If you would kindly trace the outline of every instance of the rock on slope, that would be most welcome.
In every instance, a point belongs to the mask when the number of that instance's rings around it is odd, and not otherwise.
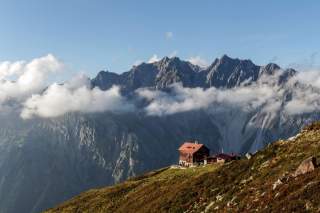
[[[316,123],[304,129],[300,134],[288,140],[279,140],[253,155],[251,159],[243,159],[224,164],[209,165],[202,167],[183,169],[166,168],[148,173],[111,187],[90,190],[54,208],[48,210],[47,213],[62,212],[258,212],[320,212],[320,167],[316,168],[312,171],[295,177],[295,171],[303,160],[312,157],[316,157],[319,165],[320,153],[320,123]]]

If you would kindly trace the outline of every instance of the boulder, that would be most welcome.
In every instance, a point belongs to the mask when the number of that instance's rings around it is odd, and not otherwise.
[[[299,165],[299,166],[293,174],[293,177],[296,177],[303,174],[307,174],[306,173],[314,171],[317,166],[317,162],[315,157],[311,157],[306,159]]]
[[[275,190],[279,185],[283,184],[283,183],[279,178],[273,185],[273,190]]]
[[[251,159],[252,158],[252,154],[250,153],[246,153],[245,157],[248,159]]]

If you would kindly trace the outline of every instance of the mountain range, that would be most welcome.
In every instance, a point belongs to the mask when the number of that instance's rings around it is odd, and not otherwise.
[[[211,65],[206,68],[202,68],[198,66],[194,65],[189,62],[181,60],[177,57],[165,57],[159,61],[154,63],[143,63],[137,66],[134,66],[130,71],[119,74],[106,71],[101,71],[92,81],[92,85],[100,88],[104,90],[111,88],[114,85],[121,85],[125,92],[131,92],[141,88],[146,88],[164,89],[173,84],[180,82],[185,87],[193,88],[197,87],[206,88],[212,87],[219,88],[230,88],[238,86],[245,83],[256,82],[262,75],[272,75],[281,70],[281,72],[279,79],[279,83],[283,83],[297,72],[293,69],[282,70],[279,66],[273,63],[268,64],[265,66],[257,66],[252,61],[248,60],[233,59],[224,54],[221,58],[215,60]]]
[[[240,108],[218,105],[225,110],[219,111],[215,105],[209,107],[183,111],[162,116],[150,115],[143,112],[142,107],[147,104],[149,100],[137,100],[138,109],[130,112],[116,113],[112,112],[88,113],[70,113],[54,118],[35,118],[23,121],[17,114],[1,114],[0,133],[0,212],[10,213],[23,212],[38,212],[53,206],[87,189],[110,185],[126,180],[127,178],[176,163],[178,157],[177,149],[182,142],[196,139],[205,144],[211,149],[212,153],[225,152],[233,152],[241,154],[248,152],[255,152],[264,147],[269,143],[280,138],[286,138],[295,134],[307,123],[319,119],[319,113],[314,112],[292,115],[287,113],[283,110],[285,103],[290,100],[296,88],[304,86],[297,84],[289,84],[290,79],[296,75],[297,71],[290,69],[283,70],[277,65],[272,63],[265,66],[259,66],[248,60],[234,59],[224,55],[205,69],[175,57],[171,58],[166,57],[157,62],[137,65],[127,72],[120,74],[104,71],[99,72],[97,76],[91,80],[91,87],[103,90],[108,90],[114,85],[119,85],[124,96],[129,99],[134,99],[136,92],[143,89],[162,92],[170,97],[172,93],[172,85],[179,84],[184,88],[199,88],[206,89],[215,88],[225,92],[239,88],[252,88],[249,86],[261,82],[279,88],[284,91],[279,101],[280,105],[276,110],[271,110],[264,105],[247,110],[238,110]]]

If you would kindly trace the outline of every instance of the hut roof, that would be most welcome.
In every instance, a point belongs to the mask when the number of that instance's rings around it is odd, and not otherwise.
[[[192,153],[192,154],[196,152],[205,145],[201,144],[200,144],[189,142],[184,142],[186,143],[182,144],[178,150],[182,152],[188,153]]]

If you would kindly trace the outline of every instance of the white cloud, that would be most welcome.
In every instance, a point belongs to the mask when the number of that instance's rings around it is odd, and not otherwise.
[[[300,72],[289,81],[288,85],[291,89],[291,100],[285,105],[284,109],[287,113],[291,115],[307,113],[316,112],[320,111],[320,70],[312,70]]]
[[[0,110],[9,109],[13,101],[18,108],[20,105],[21,117],[27,119],[35,116],[44,117],[54,117],[62,115],[69,112],[99,112],[106,111],[121,112],[131,110],[135,107],[128,102],[121,95],[119,87],[113,87],[107,91],[103,91],[97,88],[91,89],[91,83],[89,78],[83,74],[78,75],[63,84],[54,83],[48,86],[48,79],[49,75],[64,70],[64,65],[57,58],[50,54],[49,55],[34,59],[29,62],[24,61],[10,62],[7,61],[0,63]]]
[[[289,115],[298,114],[316,112],[320,112],[320,73],[317,71],[309,71],[305,72],[301,72],[290,81],[289,84],[291,87],[291,99],[285,106],[285,110]]]
[[[168,31],[168,32],[165,33],[165,37],[167,40],[171,40],[173,37],[173,32]]]
[[[143,63],[143,61],[141,60],[136,60],[133,64],[133,66],[137,66]]]
[[[171,58],[177,56],[178,52],[179,51],[175,50],[169,54],[170,59]]]
[[[162,60],[156,55],[158,54],[154,54],[148,61],[148,63],[152,63]]]
[[[60,85],[56,83],[47,85],[47,79],[52,73],[56,73],[64,69],[64,64],[51,54],[49,55],[35,59],[31,61],[3,62],[0,63],[0,110],[10,108],[13,100],[16,106],[20,107],[22,117],[26,119],[36,116],[43,117],[53,117],[60,116],[69,112],[100,112],[104,111],[125,112],[135,110],[134,104],[121,95],[119,87],[115,86],[105,92],[97,88],[92,89],[90,79],[83,74],[79,75]],[[207,110],[212,111],[216,110],[237,109],[244,111],[260,110],[262,112],[274,112],[280,110],[284,113],[291,115],[313,112],[320,112],[320,72],[317,70],[306,72],[302,72],[297,75],[283,87],[278,87],[276,83],[280,75],[271,76],[264,76],[255,84],[229,89],[222,89],[210,88],[206,89],[198,88],[185,88],[178,84],[172,86],[170,93],[157,90],[144,89],[140,89],[136,91],[137,96],[146,99],[149,103],[143,108],[147,115],[168,115],[176,113],[197,110]],[[199,57],[195,57],[188,60],[198,64],[202,59]],[[157,55],[153,55],[149,62],[150,63],[160,60]],[[290,101],[284,102],[285,97],[290,97]],[[207,64],[202,61],[201,65]]]
[[[282,91],[275,87],[271,87],[266,85],[257,85],[249,87],[244,87],[224,90],[213,88],[206,89],[198,88],[184,88],[179,84],[177,84],[172,87],[171,93],[167,93],[160,91],[154,91],[147,89],[141,89],[136,92],[141,97],[146,98],[150,103],[145,109],[148,115],[165,115],[194,110],[207,109],[211,107],[215,107],[220,105],[232,107],[237,107],[243,110],[250,110],[255,109],[264,104],[274,105],[278,97],[282,95]]]
[[[206,110],[219,112],[224,110],[235,109],[248,112],[258,110],[262,112],[271,113],[281,112],[290,116],[308,113],[320,113],[320,71],[310,71],[308,72],[302,72],[293,78],[288,83],[281,87],[277,85],[279,74],[274,76],[262,76],[258,82],[250,85],[227,89],[217,89],[212,87],[207,89],[197,88],[185,88],[178,84],[172,86],[170,93],[146,89],[141,89],[137,91],[138,96],[146,99],[149,103],[145,108],[146,114],[160,116],[195,110]]]
[[[294,97],[293,100],[292,100],[286,104],[285,109],[286,112],[291,115],[307,113],[315,112],[319,112],[320,108],[320,94],[311,94],[311,96],[308,95],[310,94],[301,93],[297,95],[299,96]]]
[[[306,71],[300,72],[291,80],[294,82],[300,82],[307,85],[311,85],[315,87],[320,88],[320,70],[310,70]]]
[[[16,75],[20,75],[22,70],[25,65],[26,62],[24,61],[11,62],[9,61],[5,61],[0,63],[0,79],[5,79],[7,77],[11,77]]]
[[[133,105],[127,102],[120,92],[120,88],[117,86],[113,86],[110,90],[103,91],[97,88],[91,89],[88,84],[88,77],[86,81],[85,76],[80,76],[63,85],[53,84],[42,94],[35,94],[25,101],[23,109],[21,113],[21,118],[28,119],[35,116],[44,117],[57,117],[69,112],[99,112],[108,111],[119,112],[130,111],[134,109]]]
[[[195,65],[197,65],[201,67],[207,67],[209,64],[207,61],[199,56],[194,56],[196,57],[190,57],[188,60],[189,62]]]
[[[43,57],[37,58],[29,62],[22,61],[14,62],[2,62],[0,65],[0,104],[8,99],[15,98],[19,99],[27,96],[33,93],[38,92],[45,87],[48,75],[55,73],[63,69],[63,64],[56,58],[50,54]]]

